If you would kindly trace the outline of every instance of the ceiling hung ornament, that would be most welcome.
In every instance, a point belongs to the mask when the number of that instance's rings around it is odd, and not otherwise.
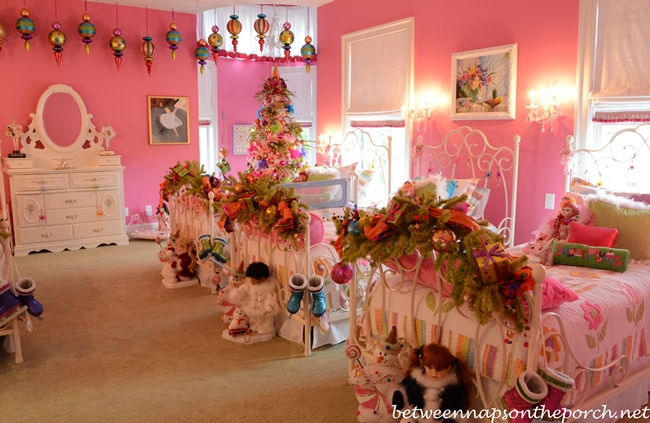
[[[27,8],[23,8],[20,12],[21,16],[16,23],[16,28],[21,35],[22,33],[21,37],[25,42],[25,47],[27,52],[31,51],[30,50],[30,41],[32,38],[31,34],[35,31],[35,26],[34,21],[29,18],[30,12]]]
[[[126,42],[121,36],[122,32],[119,27],[118,11],[116,2],[116,26],[113,31],[113,37],[109,40],[109,45],[113,52],[115,63],[119,73],[121,65],[122,60],[123,52],[126,46]]]
[[[195,51],[195,56],[200,66],[200,71],[203,76],[204,73],[204,67],[207,62],[206,61],[210,56],[210,51],[207,46],[208,44],[202,37],[197,43],[197,47]]]
[[[233,6],[233,15],[229,16],[231,18],[227,24],[227,31],[231,34],[230,38],[232,39],[233,49],[234,53],[237,53],[238,35],[242,29],[242,23],[238,20],[239,16],[235,14],[235,9]]]
[[[316,53],[315,48],[311,43],[312,39],[308,34],[305,38],[305,43],[301,49],[301,55],[304,59],[306,64],[306,69],[307,73],[310,73],[310,66]],[[307,28],[307,33],[309,33],[309,8],[307,12],[308,13]]]
[[[260,54],[263,54],[264,42],[265,37],[266,39],[266,33],[269,31],[270,27],[268,20],[266,20],[266,16],[263,12],[263,5],[260,8],[261,13],[257,15],[258,19],[254,23],[254,29],[258,35],[257,36],[260,47]]]
[[[171,55],[173,60],[177,59],[176,58],[176,51],[178,47],[182,40],[181,34],[177,30],[177,25],[174,21],[174,12],[172,8],[172,21],[169,26],[170,30],[166,34],[166,40],[169,45],[169,48],[172,50]]]
[[[60,67],[61,59],[62,55],[63,47],[66,41],[66,37],[65,33],[61,29],[61,24],[62,23],[58,22],[57,5],[56,0],[55,1],[55,20],[52,24],[53,29],[48,35],[48,41],[53,47],[55,59],[58,67]]]
[[[216,66],[219,56],[219,49],[223,43],[223,38],[221,34],[219,34],[219,27],[216,25],[212,25],[212,32],[208,38],[208,44],[210,45],[213,59]]]
[[[140,50],[143,56],[144,56],[144,60],[146,65],[149,76],[151,75],[153,56],[155,52],[155,46],[152,41],[152,38],[148,35],[143,38],[143,42],[141,45]],[[148,34],[148,7],[145,8],[146,14],[146,33]]]
[[[292,25],[288,21],[288,7],[287,10],[287,21],[283,25],[283,30],[280,34],[279,39],[283,46],[284,52],[285,62],[289,62],[290,54],[291,45],[294,41],[295,37],[293,33],[290,29]]]
[[[96,33],[96,29],[94,25],[90,22],[91,16],[87,12],[87,1],[85,0],[84,3],[85,10],[82,16],[82,22],[78,26],[78,34],[82,37],[82,41],[85,45],[86,54],[90,54],[90,43],[92,43],[92,39]]]

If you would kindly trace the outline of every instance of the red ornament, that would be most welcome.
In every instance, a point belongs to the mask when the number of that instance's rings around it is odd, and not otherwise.
[[[352,278],[354,274],[354,268],[349,264],[344,264],[339,262],[334,265],[331,270],[330,275],[333,281],[338,284],[344,284],[349,282]]]

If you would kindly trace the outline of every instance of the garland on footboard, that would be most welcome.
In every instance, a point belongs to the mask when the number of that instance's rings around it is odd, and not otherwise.
[[[517,331],[522,331],[527,324],[523,302],[523,292],[533,287],[526,256],[515,258],[506,254],[502,249],[503,237],[487,228],[488,221],[477,222],[465,214],[466,194],[445,200],[439,199],[432,191],[419,196],[409,195],[399,191],[386,207],[369,213],[361,210],[347,208],[343,216],[336,221],[338,237],[334,244],[340,255],[342,263],[351,263],[359,259],[368,259],[373,266],[414,253],[417,248],[426,260],[436,251],[435,269],[441,271],[453,288],[451,296],[456,307],[467,302],[480,324],[487,324],[497,313],[512,321]]]

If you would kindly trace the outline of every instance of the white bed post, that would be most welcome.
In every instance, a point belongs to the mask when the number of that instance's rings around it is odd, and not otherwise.
[[[530,343],[527,356],[527,370],[537,371],[538,350],[538,344],[541,340],[543,343],[543,337],[541,331],[541,318],[542,296],[542,284],[546,276],[546,272],[544,266],[540,265],[534,265],[532,271],[532,276],[535,283],[532,295],[532,304],[530,304],[530,319],[529,323],[530,329]]]
[[[518,182],[518,177],[519,155],[521,137],[519,135],[515,135],[514,140],[514,158],[513,181],[513,186],[512,190],[513,194],[511,209],[510,234],[508,242],[508,247],[513,247],[515,244],[515,228],[517,196]]]
[[[570,190],[571,174],[571,165],[568,161],[565,165],[564,173],[565,177],[564,192],[568,192]],[[572,135],[568,135],[566,139],[567,147],[568,151],[573,153],[575,147],[574,142],[574,138]]]

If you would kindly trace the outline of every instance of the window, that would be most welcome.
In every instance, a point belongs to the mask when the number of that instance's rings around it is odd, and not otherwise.
[[[217,171],[216,164],[218,160],[218,146],[217,121],[216,116],[217,112],[216,73],[216,68],[213,62],[206,62],[204,73],[201,74],[197,66],[198,78],[199,121],[199,155],[200,163],[209,174]]]
[[[650,18],[650,3],[645,0],[581,0],[580,9],[579,61],[578,65],[579,85],[575,134],[577,148],[596,149],[607,144],[614,134],[624,129],[634,128],[645,122],[650,122],[650,82],[646,73],[638,70],[650,68],[650,49],[646,47],[645,35],[647,22]],[[593,182],[603,182],[609,189],[635,191],[641,190],[643,169],[648,172],[647,164],[630,163],[624,172],[619,168],[607,176],[594,170],[584,176]],[[618,150],[613,153],[624,159],[630,150],[624,150],[625,142],[617,143],[612,147]]]

